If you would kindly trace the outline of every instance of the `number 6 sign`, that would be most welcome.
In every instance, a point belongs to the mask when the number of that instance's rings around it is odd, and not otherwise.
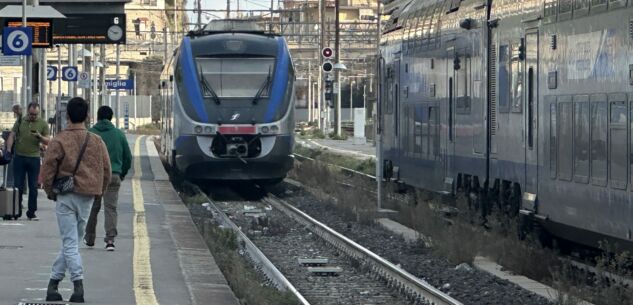
[[[3,29],[2,46],[2,50],[5,55],[32,55],[32,47],[33,33],[31,28],[27,27],[6,27]]]

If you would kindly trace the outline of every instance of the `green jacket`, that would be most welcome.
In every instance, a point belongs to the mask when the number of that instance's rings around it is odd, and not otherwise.
[[[131,166],[132,160],[131,152],[125,135],[121,130],[116,128],[109,120],[99,120],[89,131],[100,136],[106,145],[110,159],[112,171],[112,173],[118,174],[122,179],[126,176]]]

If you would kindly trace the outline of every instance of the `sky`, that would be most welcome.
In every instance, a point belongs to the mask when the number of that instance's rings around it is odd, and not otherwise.
[[[240,10],[249,9],[266,10],[270,8],[270,0],[230,0],[231,2],[231,9],[236,10],[239,1]],[[202,0],[202,5],[203,9],[217,9],[226,10],[226,0]],[[195,4],[198,0],[187,0],[187,8],[191,9],[195,9]],[[197,19],[192,12],[189,16],[194,19],[190,20],[197,20]],[[214,15],[218,15],[218,17],[224,17],[224,14],[214,13]],[[277,0],[274,0],[275,9],[277,9]]]

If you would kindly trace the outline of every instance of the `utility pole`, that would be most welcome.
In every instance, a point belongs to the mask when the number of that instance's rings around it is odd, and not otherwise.
[[[28,62],[30,61],[30,57],[26,56],[22,56],[23,64],[23,74],[22,91],[23,109],[25,109],[29,102],[27,86],[31,86],[28,84],[29,74],[29,67]],[[26,6],[26,0],[22,0],[22,19],[23,27],[27,27]]]
[[[313,105],[312,100],[312,77],[311,72],[312,74],[312,68],[310,60],[308,63],[309,68],[308,77],[308,95],[307,99],[308,105],[308,120],[311,124],[312,120],[312,109]]]
[[[106,62],[106,48],[104,44],[100,44],[100,54],[101,64],[102,66],[99,73],[100,86],[101,90],[101,95],[100,102],[99,106],[102,106],[106,104],[106,93],[107,91],[105,86],[105,82]]]
[[[335,60],[337,64],[341,64],[340,39],[340,4],[340,0],[335,0]],[[341,101],[340,92],[341,88],[340,79],[340,69],[336,69],[335,74],[336,80],[335,80],[338,84],[338,90],[335,90],[337,95],[336,103],[335,108],[335,128],[337,136],[341,136],[341,125],[340,115],[341,109]]]
[[[117,82],[116,95],[115,107],[116,115],[116,127],[119,128],[120,126],[119,120],[120,116],[119,108],[120,104],[120,90],[118,89],[120,77],[120,45],[116,43],[116,84]]]
[[[226,15],[227,20],[229,17],[230,19],[230,0],[227,0]]]
[[[381,140],[382,127],[380,123],[380,117],[378,111],[376,111],[376,119],[374,120],[375,130],[376,154],[377,200],[377,207],[379,211],[382,209],[382,192],[383,169],[382,152],[382,138]],[[380,71],[381,59],[380,48],[379,50],[381,35],[381,12],[380,8],[381,4],[381,0],[376,0],[377,6],[376,15],[377,13],[377,28],[376,55],[375,73],[376,81],[375,83],[377,88],[375,92],[376,97],[376,107],[373,109],[379,109],[378,105],[381,104]]]
[[[198,11],[198,29],[201,30],[202,28],[202,13],[201,0],[199,0],[197,1]]]
[[[327,125],[328,119],[323,117],[327,105],[324,106],[325,103],[324,98],[323,82],[324,74],[322,70],[323,58],[320,53],[318,56],[320,58],[319,65],[318,94],[318,106],[319,110],[318,114],[318,126],[323,132],[327,131]],[[319,27],[320,31],[320,41],[318,53],[322,51],[325,46],[325,0],[319,0],[319,15],[320,23]]]
[[[271,0],[270,5],[270,17],[269,30],[272,34],[273,30],[273,14],[274,0]]]

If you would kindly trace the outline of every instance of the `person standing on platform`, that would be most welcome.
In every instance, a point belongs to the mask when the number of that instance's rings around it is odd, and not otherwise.
[[[90,131],[100,136],[106,145],[110,159],[112,174],[110,182],[107,189],[102,197],[97,197],[93,203],[84,238],[84,243],[90,247],[94,246],[96,235],[96,229],[98,214],[101,208],[101,204],[103,201],[104,207],[105,224],[104,222],[105,235],[104,242],[106,243],[105,248],[108,251],[115,251],[114,240],[117,235],[117,214],[118,194],[121,183],[127,174],[132,164],[132,157],[128,142],[125,135],[121,130],[116,128],[111,122],[113,115],[113,110],[107,106],[103,106],[98,109],[97,116],[98,122]]]
[[[37,182],[40,170],[40,144],[47,145],[50,141],[48,137],[49,133],[49,129],[47,123],[39,117],[40,113],[40,106],[36,103],[30,103],[27,109],[27,117],[20,119],[15,123],[7,141],[7,150],[13,154],[14,180],[15,186],[19,191],[19,200],[22,205],[22,196],[25,191],[25,180],[28,180],[28,209],[25,215],[31,220],[36,220],[38,188]]]
[[[101,196],[106,190],[111,178],[111,168],[107,149],[100,137],[87,131],[85,124],[88,117],[88,104],[83,98],[75,97],[68,102],[67,111],[67,117],[70,123],[66,129],[55,137],[50,143],[44,159],[42,177],[44,189],[49,199],[56,201],[56,212],[58,225],[63,247],[53,264],[49,284],[47,290],[46,301],[61,301],[62,297],[58,290],[59,284],[68,269],[75,290],[68,301],[84,303],[83,274],[82,260],[79,251],[79,241],[83,236],[90,208],[96,196]]]

